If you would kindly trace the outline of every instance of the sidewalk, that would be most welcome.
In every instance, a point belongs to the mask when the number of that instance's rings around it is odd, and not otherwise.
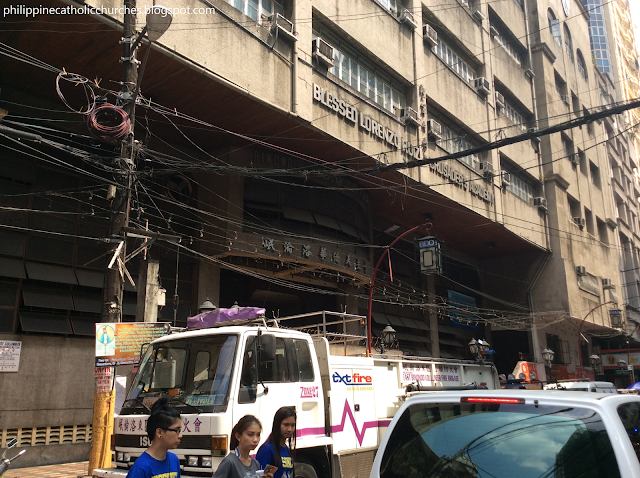
[[[88,467],[88,462],[81,462],[77,463],[71,463],[36,467],[20,468],[11,468],[2,476],[5,478],[76,478],[80,476],[86,475]]]

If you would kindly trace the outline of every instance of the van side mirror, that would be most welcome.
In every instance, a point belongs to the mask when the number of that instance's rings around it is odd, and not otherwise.
[[[274,335],[270,334],[258,334],[258,346],[260,349],[260,361],[265,362],[275,361],[276,349],[276,339]]]

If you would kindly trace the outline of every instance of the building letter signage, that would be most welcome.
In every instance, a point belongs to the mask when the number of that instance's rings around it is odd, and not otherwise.
[[[494,204],[494,194],[490,191],[482,186],[476,181],[468,179],[459,172],[443,161],[435,163],[431,163],[429,166],[432,172],[446,179],[458,187],[463,189],[478,197],[482,200],[489,204]]]
[[[412,145],[409,141],[401,138],[394,132],[358,110],[335,96],[318,85],[313,83],[313,94],[314,100],[340,115],[345,121],[358,125],[359,129],[380,140],[393,149],[400,150],[402,154],[407,156],[411,159],[422,159],[422,151],[420,147]]]

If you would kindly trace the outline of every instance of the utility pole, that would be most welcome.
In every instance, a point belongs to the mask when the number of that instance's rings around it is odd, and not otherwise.
[[[115,261],[105,272],[101,318],[102,322],[122,322],[124,259],[126,255],[126,241],[123,228],[128,227],[131,190],[135,167],[134,134],[135,112],[135,92],[138,76],[135,48],[132,48],[136,22],[136,0],[124,0],[123,55],[121,61],[123,65],[123,76],[121,94],[123,108],[130,118],[130,132],[121,140],[121,153],[116,165],[120,173],[120,184],[116,189],[111,203],[109,237],[116,241],[122,241],[117,249]],[[107,468],[111,466],[110,438],[113,432],[113,424],[115,397],[115,391],[101,392],[94,392],[94,407],[92,427],[92,441],[88,471],[90,477],[95,468]]]

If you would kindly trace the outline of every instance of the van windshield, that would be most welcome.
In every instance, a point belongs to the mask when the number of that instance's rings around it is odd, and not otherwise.
[[[146,413],[155,401],[162,396],[168,396],[171,406],[178,408],[183,413],[193,413],[199,410],[210,412],[222,412],[226,410],[230,383],[233,371],[238,338],[234,335],[213,335],[209,336],[161,342],[153,347],[148,347],[143,355],[138,372],[130,389],[121,414]]]
[[[619,478],[620,474],[611,444],[601,418],[596,412],[589,409],[518,404],[429,403],[413,405],[407,408],[392,431],[382,459],[380,478],[556,478]]]

